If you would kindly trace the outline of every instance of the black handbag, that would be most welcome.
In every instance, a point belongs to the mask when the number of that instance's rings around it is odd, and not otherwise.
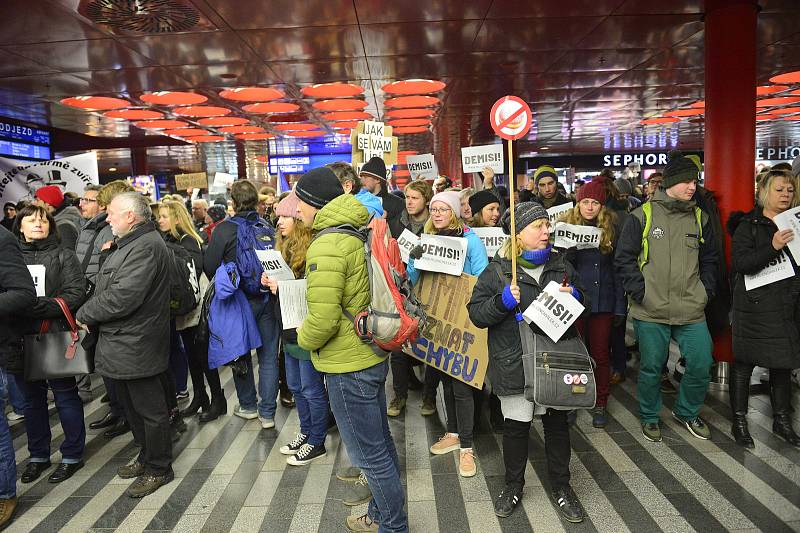
[[[24,341],[24,377],[26,381],[36,381],[61,378],[89,374],[94,371],[94,363],[93,350],[84,348],[83,342],[89,334],[85,330],[79,329],[69,309],[62,298],[54,298],[61,309],[69,325],[69,331],[49,332],[50,320],[43,321],[39,333],[25,336]]]

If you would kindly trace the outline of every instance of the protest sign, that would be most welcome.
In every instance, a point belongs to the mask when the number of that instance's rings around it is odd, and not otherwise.
[[[397,241],[400,251],[401,257],[404,263],[408,263],[410,251],[418,244],[419,244],[420,238],[408,229],[405,229],[398,238]]]
[[[176,190],[186,190],[192,188],[196,188],[203,189],[208,188],[207,174],[204,172],[199,172],[195,173],[178,174],[174,175]]]
[[[747,291],[794,276],[795,274],[794,268],[791,263],[784,250],[780,250],[782,251],[760,271],[752,275],[745,275],[744,278],[745,287]]]
[[[352,166],[357,169],[372,157],[377,156],[383,159],[388,168],[397,163],[397,157],[398,139],[392,135],[392,126],[385,126],[383,122],[367,121],[362,121],[351,131],[352,159]]]
[[[551,281],[525,311],[523,314],[526,321],[534,323],[556,343],[584,311],[584,306],[568,292],[559,291],[560,286],[557,282]]]
[[[503,245],[508,238],[501,228],[493,227],[481,227],[479,228],[472,228],[472,229],[482,241],[487,251],[488,258],[493,258],[497,252]]]
[[[307,279],[300,279],[298,280],[283,280],[278,282],[278,292],[280,305],[282,326],[283,330],[299,328],[308,314],[306,293],[307,287]]]
[[[781,230],[791,229],[794,234],[794,239],[786,244],[787,245],[793,257],[800,258],[800,206],[798,206],[776,215],[773,220],[778,229]]]
[[[271,278],[279,281],[294,280],[295,277],[291,269],[285,261],[279,250],[256,250],[256,254],[263,268],[263,271]]]
[[[420,241],[424,251],[421,258],[415,261],[414,266],[419,270],[438,272],[458,276],[462,274],[466,257],[467,245],[467,240],[459,237],[446,237],[428,234],[422,234]]]
[[[566,203],[561,205],[560,205],[549,208],[547,211],[549,219],[551,225],[554,225],[558,220],[562,214],[568,211],[574,207],[571,203]]]
[[[236,179],[236,176],[226,173],[220,172],[216,172],[214,178],[212,185],[210,189],[210,194],[224,194],[227,192],[228,186],[232,184]]]
[[[407,166],[411,179],[436,179],[438,176],[438,167],[432,154],[424,154],[420,155],[410,155],[406,157]]]
[[[46,297],[45,286],[45,279],[46,269],[45,265],[37,264],[33,265],[27,265],[34,284],[36,292],[37,297]]]
[[[465,147],[461,147],[462,168],[464,173],[481,172],[483,168],[488,167],[498,174],[503,172],[503,149],[502,144],[494,144],[481,146]]]
[[[558,222],[555,226],[554,230],[555,238],[554,246],[561,248],[575,248],[579,250],[599,247],[600,240],[602,233],[602,229],[592,226],[573,225],[562,222]]]
[[[16,203],[22,200],[33,200],[36,191],[44,186],[56,185],[64,192],[73,192],[81,196],[86,186],[99,183],[97,161],[95,152],[86,153],[55,160],[35,162],[14,160],[0,157],[0,203]]]
[[[469,319],[466,305],[469,301],[477,278],[469,275],[451,276],[439,273],[424,273],[415,287],[415,292],[426,312],[428,318],[425,328],[421,329],[419,337],[405,346],[404,350],[407,354],[440,371],[478,389],[482,388],[488,364],[487,330],[475,327]]]

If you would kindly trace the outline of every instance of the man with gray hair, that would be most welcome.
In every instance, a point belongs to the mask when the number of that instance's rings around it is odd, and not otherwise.
[[[140,499],[173,479],[170,425],[167,400],[163,383],[168,366],[170,344],[169,275],[169,257],[167,247],[151,221],[151,211],[146,198],[134,191],[117,195],[107,207],[107,220],[116,239],[104,247],[107,254],[96,276],[95,292],[76,315],[79,325],[97,335],[95,364],[97,373],[114,380],[118,397],[137,444],[142,447],[138,457],[133,463],[119,468],[118,475],[123,478],[138,478],[126,491],[129,496]]]

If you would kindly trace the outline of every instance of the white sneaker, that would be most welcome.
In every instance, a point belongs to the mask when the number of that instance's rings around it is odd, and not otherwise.
[[[233,413],[234,415],[247,420],[251,420],[257,418],[258,414],[256,410],[248,410],[243,408],[238,404],[234,409]]]
[[[275,424],[274,419],[270,419],[263,417],[259,415],[258,418],[261,424],[263,430],[264,429],[270,429],[275,427]]]
[[[6,417],[9,422],[14,422],[22,420],[24,420],[25,416],[24,414],[17,414],[16,412],[12,411],[8,413]]]

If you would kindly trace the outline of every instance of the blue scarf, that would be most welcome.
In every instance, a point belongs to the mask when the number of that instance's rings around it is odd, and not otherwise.
[[[520,256],[524,267],[526,262],[531,265],[531,267],[545,264],[548,260],[553,247],[550,243],[546,248],[539,250],[535,250],[523,251]]]

